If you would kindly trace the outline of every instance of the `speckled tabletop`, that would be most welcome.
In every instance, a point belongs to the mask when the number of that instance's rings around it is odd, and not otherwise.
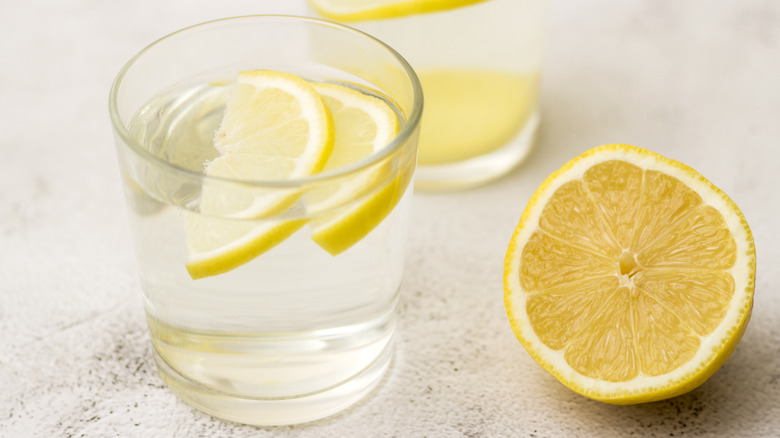
[[[158,37],[185,26],[215,18],[256,13],[300,13],[304,6],[293,0],[237,0],[226,2],[183,0],[94,1],[0,0],[0,325],[0,437],[364,437],[471,437],[780,436],[780,233],[777,228],[780,207],[780,3],[772,0],[551,1],[543,89],[544,120],[539,145],[527,161],[511,175],[485,187],[453,194],[418,194],[414,199],[395,360],[387,378],[367,399],[338,416],[299,427],[257,428],[217,421],[183,404],[163,386],[152,363],[107,112],[107,94],[115,73],[132,54]],[[552,170],[589,147],[619,141],[649,148],[693,166],[729,194],[742,209],[755,235],[758,257],[755,309],[745,337],[730,359],[707,383],[687,395],[653,404],[619,407],[588,400],[565,388],[533,362],[512,335],[502,304],[502,261],[508,240],[532,191]]]

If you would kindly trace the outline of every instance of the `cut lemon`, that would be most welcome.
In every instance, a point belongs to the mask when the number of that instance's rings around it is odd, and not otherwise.
[[[315,213],[335,209],[333,213],[316,216],[310,223],[313,240],[332,255],[336,255],[346,250],[362,239],[386,217],[398,201],[404,190],[401,176],[389,180],[387,163],[380,163],[306,194],[304,199],[308,209]],[[323,171],[340,168],[361,160],[377,152],[388,144],[399,132],[399,119],[389,105],[381,99],[341,85],[320,83],[312,85],[320,94],[333,117],[336,135],[333,151]]]
[[[486,0],[308,0],[313,8],[324,17],[334,20],[345,21],[357,21],[393,18],[416,14],[452,9],[481,2]]]
[[[505,305],[512,328],[529,355],[566,386],[592,399],[618,404],[649,402],[682,394],[699,386],[720,367],[741,339],[752,310],[755,270],[755,250],[751,232],[738,207],[721,191],[690,167],[643,149],[619,144],[595,148],[573,159],[552,175],[537,189],[521,217],[506,254],[504,273]]]
[[[308,82],[292,74],[272,71],[258,70],[241,72],[225,110],[224,116],[215,137],[215,146],[222,156],[231,156],[222,161],[216,160],[207,167],[206,174],[245,181],[258,180],[284,180],[308,176],[321,170],[329,158],[334,140],[333,125],[330,115],[321,98]],[[266,205],[256,206],[257,214],[250,209],[245,216],[252,217],[274,209],[268,201]]]
[[[224,116],[215,138],[215,146],[221,155],[206,166],[207,176],[243,181],[272,180],[286,180],[310,175],[322,169],[331,153],[334,137],[332,120],[321,98],[308,82],[291,74],[269,71],[249,71],[239,73],[237,82],[227,103]],[[227,272],[245,263],[281,242],[303,225],[305,221],[297,220],[251,221],[255,219],[279,215],[301,198],[299,192],[275,190],[266,193],[248,184],[243,185],[215,179],[204,182],[200,204],[200,213],[188,213],[185,221],[188,255],[186,266],[191,276],[195,279]]]
[[[232,270],[252,260],[288,238],[307,222],[301,219],[264,222],[239,221],[201,216],[194,214],[188,214],[185,219],[185,226],[187,231],[188,259],[186,267],[191,277],[195,279],[218,275]]]

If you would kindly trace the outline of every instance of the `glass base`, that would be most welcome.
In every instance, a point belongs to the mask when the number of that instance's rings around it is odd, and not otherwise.
[[[415,189],[434,191],[449,191],[469,188],[481,185],[501,177],[518,165],[526,158],[534,145],[541,118],[539,111],[535,111],[521,132],[511,141],[501,148],[487,154],[455,163],[439,165],[418,165],[415,175]]]
[[[154,354],[159,373],[168,387],[186,403],[201,411],[218,418],[238,423],[259,426],[273,426],[299,424],[324,418],[341,412],[365,397],[382,379],[389,367],[393,356],[393,342],[391,341],[373,363],[357,374],[338,384],[316,392],[296,396],[272,398],[243,397],[218,391],[191,380],[174,369],[158,354]]]

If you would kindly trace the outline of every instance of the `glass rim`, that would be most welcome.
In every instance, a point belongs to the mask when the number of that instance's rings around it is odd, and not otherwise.
[[[140,50],[123,65],[113,81],[109,95],[109,113],[114,130],[125,144],[146,161],[191,178],[217,181],[261,188],[291,188],[339,179],[361,171],[387,158],[403,147],[419,125],[423,106],[423,95],[421,83],[412,67],[396,50],[372,35],[342,24],[331,21],[303,16],[272,14],[259,14],[228,17],[202,22],[182,28],[157,39]],[[263,180],[259,179],[245,180],[206,175],[172,163],[153,154],[143,147],[140,143],[130,136],[127,128],[121,119],[118,109],[118,92],[128,71],[144,54],[171,38],[195,29],[226,22],[250,21],[252,20],[286,22],[301,22],[341,30],[372,41],[385,50],[396,60],[411,82],[413,97],[412,109],[400,130],[387,145],[380,150],[358,161],[331,171],[318,173],[303,177],[280,180]]]

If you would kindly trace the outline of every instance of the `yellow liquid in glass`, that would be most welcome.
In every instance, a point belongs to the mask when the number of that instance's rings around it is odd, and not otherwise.
[[[535,73],[527,74],[500,71],[467,69],[419,70],[418,75],[422,83],[425,99],[419,144],[418,163],[422,165],[434,165],[458,162],[482,155],[499,148],[514,138],[522,129],[536,109],[538,96],[537,86],[539,74]]]

